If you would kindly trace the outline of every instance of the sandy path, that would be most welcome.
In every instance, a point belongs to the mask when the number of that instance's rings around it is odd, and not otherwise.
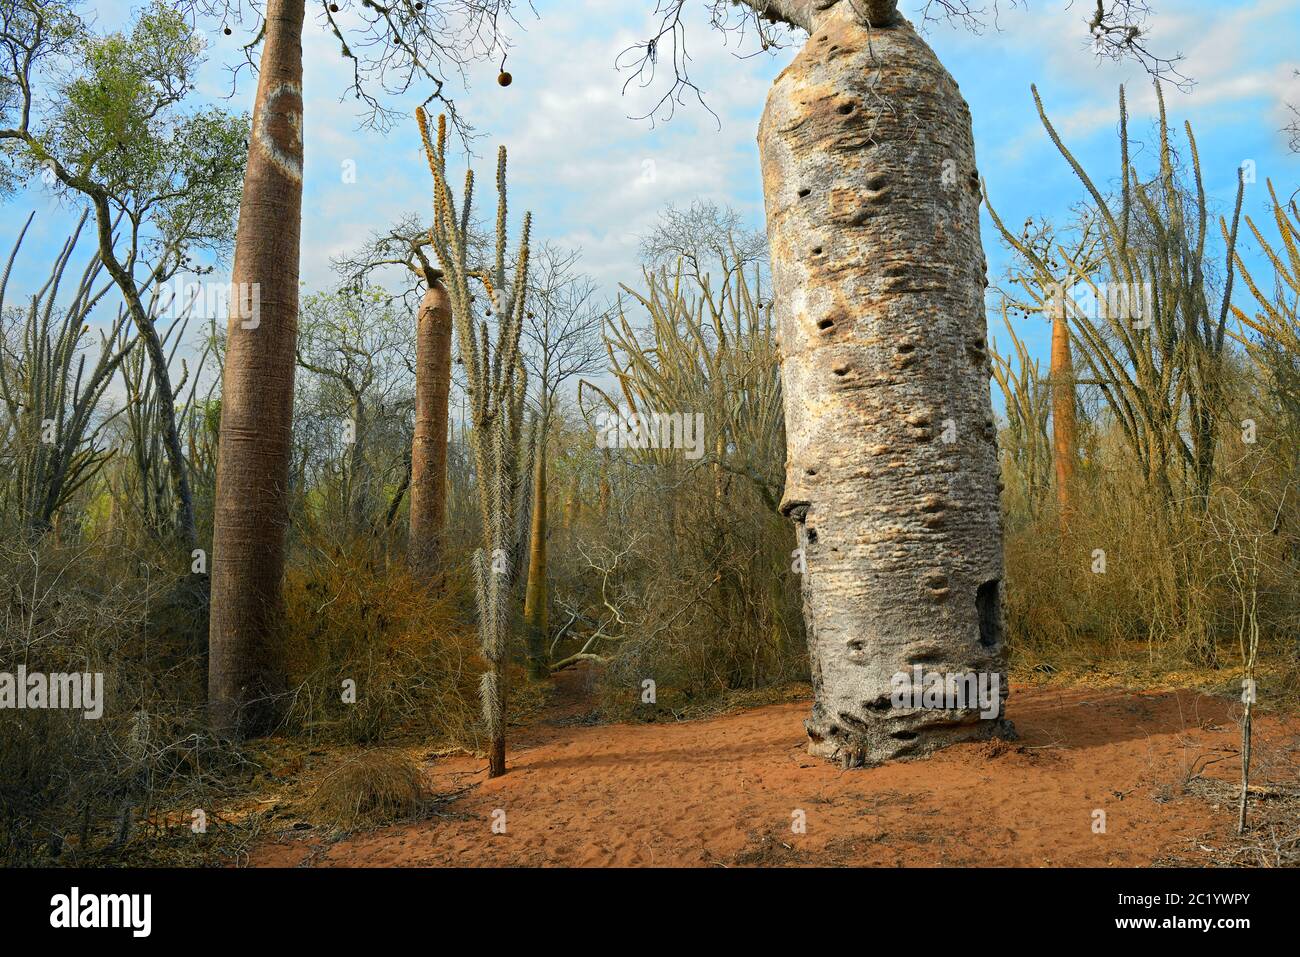
[[[573,710],[576,677],[567,678],[549,720],[515,737],[507,776],[487,782],[480,761],[467,757],[442,758],[429,766],[430,782],[439,793],[470,788],[436,819],[371,831],[327,846],[316,836],[287,836],[254,852],[254,865],[285,865],[404,866],[536,865],[589,866],[844,864],[861,865],[1136,866],[1177,858],[1187,863],[1207,862],[1200,845],[1223,846],[1233,814],[1183,790],[1182,783],[1195,759],[1234,750],[1238,734],[1230,702],[1189,692],[1134,692],[1014,687],[1009,712],[1021,735],[1019,742],[960,745],[926,760],[844,772],[805,755],[802,722],[808,703],[777,704],[704,721],[664,724],[581,726],[564,723]],[[1257,722],[1258,735],[1295,770],[1300,721],[1265,718]],[[1210,775],[1227,779],[1240,772],[1234,755],[1211,766]],[[507,833],[492,834],[492,814],[504,809]],[[1094,809],[1106,812],[1106,833],[1093,833]],[[792,831],[796,811],[803,811],[806,833]]]

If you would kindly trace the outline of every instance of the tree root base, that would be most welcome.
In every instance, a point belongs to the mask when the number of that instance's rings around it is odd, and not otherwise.
[[[922,758],[955,744],[995,739],[1015,740],[1018,736],[1012,723],[1005,718],[981,719],[975,713],[972,717],[963,717],[901,729],[898,724],[881,722],[879,727],[864,722],[860,727],[849,729],[837,726],[821,728],[815,717],[805,721],[805,728],[809,736],[808,753],[846,769],[873,766],[893,760]]]

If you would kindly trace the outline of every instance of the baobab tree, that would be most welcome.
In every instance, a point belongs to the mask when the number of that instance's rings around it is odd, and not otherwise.
[[[420,580],[431,581],[441,565],[447,506],[448,409],[451,384],[452,322],[450,300],[433,252],[429,229],[414,217],[405,217],[385,232],[374,235],[362,251],[335,261],[336,267],[352,285],[360,285],[373,271],[390,265],[402,268],[415,282],[413,292],[420,296],[415,312],[415,419],[409,471],[409,530],[407,560],[412,571]]]
[[[977,701],[943,709],[894,706],[895,675],[921,665],[929,673],[994,675],[1006,689],[1001,599],[1003,572],[998,469],[983,302],[985,266],[978,225],[980,191],[969,110],[955,83],[919,36],[888,1],[858,6],[844,2],[805,11],[810,40],[770,93],[759,131],[785,405],[787,472],[781,511],[794,519],[805,568],[802,585],[816,703],[806,725],[812,752],[848,766],[884,760],[1006,731],[1006,719],[982,717]]]
[[[1004,242],[1019,255],[1008,271],[1009,289],[1000,289],[1005,309],[1013,314],[1042,316],[1052,323],[1048,385],[1050,389],[1052,463],[1054,470],[1059,527],[1063,535],[1068,530],[1079,450],[1076,391],[1079,383],[1075,376],[1070,326],[1072,312],[1077,308],[1070,293],[1082,276],[1093,277],[1105,259],[1097,212],[1085,207],[1079,210],[1077,220],[1064,236],[1050,221],[1028,217],[1019,236],[1011,232],[989,201],[986,207]]]
[[[896,679],[918,665],[934,674],[996,676],[1005,695],[999,479],[983,301],[986,265],[977,224],[980,190],[969,110],[954,81],[892,0],[744,0],[737,13],[720,0],[710,4],[714,26],[754,25],[765,49],[780,42],[775,23],[805,31],[809,40],[772,86],[758,132],[780,350],[787,442],[786,480],[781,510],[796,522],[815,703],[806,725],[812,752],[847,766],[930,752],[951,743],[1010,731],[1001,713],[986,719],[972,702],[942,709],[896,706]],[[674,83],[652,113],[669,114],[688,94],[701,95],[687,75],[682,13],[686,0],[660,0],[660,33],[632,49],[633,78],[652,76],[664,47],[671,48]],[[1142,2],[1099,3],[1090,28],[1099,51],[1149,58],[1152,70],[1172,70],[1172,63],[1147,54],[1143,30],[1124,18],[1145,13]],[[923,4],[922,11],[971,19],[977,15],[963,2]]]
[[[425,289],[417,313],[417,330],[415,424],[412,447],[408,562],[412,571],[425,580],[437,573],[442,560],[447,504],[448,405],[451,380],[452,315],[449,294],[441,279],[441,271],[430,268],[426,274]]]
[[[233,263],[215,493],[209,660],[209,719],[214,731],[239,736],[269,729],[274,719],[273,697],[283,690],[283,669],[274,646],[283,570],[296,344],[303,159],[302,54],[300,45],[305,0],[268,0],[263,49]]]
[[[280,611],[288,505],[286,493],[290,460],[303,176],[302,40],[307,0],[267,0],[265,10],[233,0],[191,0],[183,5],[229,24],[252,12],[255,38],[243,49],[249,64],[259,42],[261,54],[245,181],[235,247],[215,499],[209,658],[209,722],[216,732],[238,736],[263,732],[273,724],[285,676],[274,638]],[[388,6],[366,0],[325,0],[312,6],[353,67],[352,95],[364,105],[366,123],[383,130],[392,115],[381,98],[428,82],[458,129],[465,133],[453,104],[443,96],[443,75],[502,48],[501,20],[510,16],[511,0],[457,0]]]

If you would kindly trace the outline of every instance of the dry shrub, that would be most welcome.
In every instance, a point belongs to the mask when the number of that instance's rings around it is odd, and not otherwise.
[[[768,689],[809,677],[800,607],[799,574],[792,570],[793,525],[778,513],[784,479],[785,436],[771,294],[759,268],[735,261],[735,249],[721,258],[723,280],[690,275],[679,261],[676,271],[646,272],[644,292],[623,287],[640,308],[609,319],[604,334],[617,387],[608,391],[586,382],[578,404],[590,430],[600,424],[594,413],[676,414],[701,417],[700,447],[689,453],[673,448],[574,449],[596,463],[596,507],[567,531],[572,550],[554,561],[558,610],[552,621],[573,620],[573,629],[555,658],[586,648],[608,660],[603,673],[602,710],[615,716],[694,713],[723,704],[737,693]],[[646,680],[654,680],[657,702],[652,706],[642,700]]]
[[[377,748],[349,756],[340,766],[328,773],[302,805],[301,811],[310,822],[338,831],[346,831],[413,818],[426,804],[427,796],[421,767],[406,752],[393,748]]]
[[[203,660],[201,630],[206,604],[203,578],[178,576],[156,562],[156,556],[99,542],[65,541],[53,532],[35,539],[12,529],[0,535],[0,671],[102,673],[103,716],[92,720],[76,710],[0,710],[0,861],[9,864],[87,863],[130,842],[136,822],[165,806],[211,807],[228,786],[227,776],[243,760],[237,751],[219,748],[203,729]]]
[[[477,685],[483,666],[471,628],[465,622],[462,607],[463,583],[453,577],[428,586],[414,580],[400,562],[383,562],[363,541],[345,545],[305,543],[287,573],[285,643],[291,692],[287,716],[288,730],[345,742],[368,743],[403,734],[417,734],[428,740],[471,747],[477,742]],[[344,701],[347,692],[354,692],[355,701]]]
[[[1240,597],[1230,571],[1229,533],[1222,517],[1231,509],[1234,535],[1251,535],[1261,543],[1258,596],[1265,656],[1273,672],[1267,698],[1294,697],[1295,633],[1300,621],[1300,548],[1300,490],[1283,453],[1263,441],[1245,446],[1231,430],[1223,436],[1218,472],[1207,501],[1185,491],[1166,503],[1152,490],[1103,421],[1086,458],[1075,492],[1074,511],[1063,534],[1050,497],[1031,510],[1023,494],[1006,496],[1007,627],[1014,665],[1023,672],[1046,664],[1060,670],[1142,673],[1145,680],[1172,673],[1223,674],[1218,682],[1226,691],[1242,664],[1239,645]],[[1104,550],[1105,573],[1093,570]]]
[[[585,647],[605,659],[597,692],[602,715],[618,719],[706,713],[726,706],[738,693],[777,688],[808,678],[807,654],[800,613],[799,578],[790,568],[794,537],[790,523],[769,509],[747,480],[725,473],[717,486],[711,469],[693,470],[627,468],[604,514],[592,509],[573,530],[570,549],[556,552],[552,578],[557,607],[551,619],[560,625],[574,621],[553,656],[559,661]],[[655,681],[655,703],[643,701],[646,679]]]

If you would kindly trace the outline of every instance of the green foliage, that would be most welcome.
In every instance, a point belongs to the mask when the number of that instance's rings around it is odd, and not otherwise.
[[[240,196],[249,124],[246,116],[233,116],[211,107],[188,113],[180,110],[204,59],[201,34],[193,30],[179,11],[157,2],[140,13],[129,33],[82,37],[80,68],[62,85],[42,145],[77,177],[99,183],[125,209],[148,214],[162,247],[220,251],[230,244]]]
[[[157,0],[138,14],[127,31],[97,35],[65,5],[20,0],[16,20],[27,28],[4,38],[8,62],[0,75],[0,107],[9,125],[2,141],[25,175],[40,176],[51,187],[83,193],[99,191],[132,222],[132,240],[151,242],[156,266],[185,264],[194,250],[221,254],[229,247],[239,203],[249,127],[247,116],[230,115],[214,107],[186,111],[183,106],[204,60],[202,37],[179,11]]]
[[[2,45],[14,69],[0,69],[0,135],[18,129],[23,124],[24,113],[30,109],[29,92],[33,79],[44,75],[63,58],[74,53],[85,32],[85,25],[76,13],[77,3],[51,2],[44,0],[13,0],[0,5],[0,36],[4,37]],[[29,159],[21,142],[12,138],[0,138],[0,199],[11,191],[31,172]]]
[[[354,532],[383,525],[388,504],[385,488],[399,481],[409,464],[413,425],[412,371],[414,363],[410,318],[385,291],[370,285],[308,295],[302,303],[297,350],[297,364],[306,374],[300,375],[295,402],[305,428],[295,429],[303,483],[327,494],[303,506],[318,507],[320,519],[345,522]]]

